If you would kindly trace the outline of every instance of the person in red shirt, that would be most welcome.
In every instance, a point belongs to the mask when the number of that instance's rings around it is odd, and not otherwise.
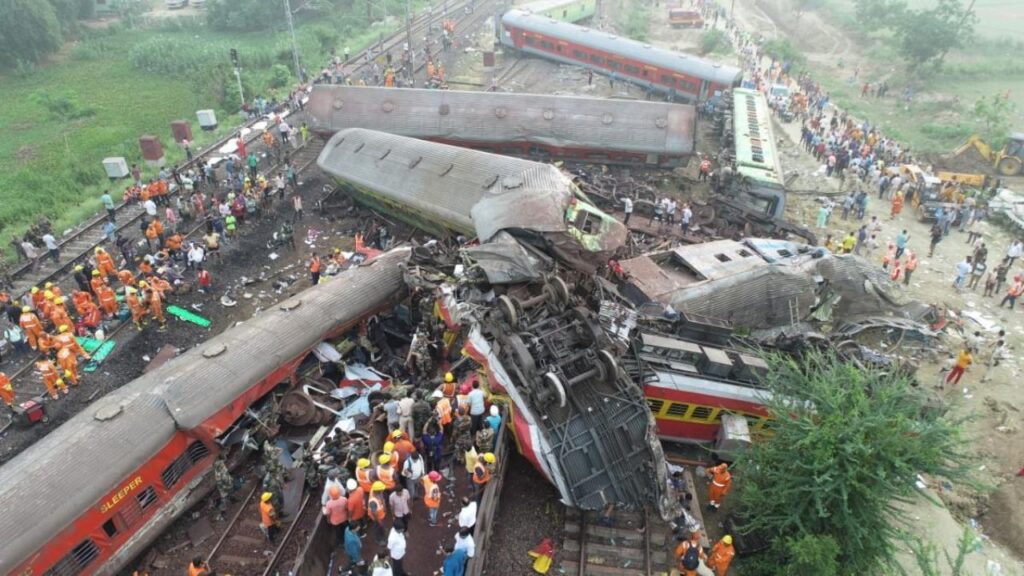
[[[360,529],[364,528],[366,519],[366,495],[364,490],[355,479],[351,478],[346,481],[346,488],[348,492],[347,500],[348,516],[349,523],[356,529]]]

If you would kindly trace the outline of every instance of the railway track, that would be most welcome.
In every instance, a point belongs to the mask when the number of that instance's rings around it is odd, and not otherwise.
[[[565,536],[562,553],[561,572],[567,575],[590,576],[651,576],[669,574],[672,567],[672,535],[670,527],[655,515],[616,511],[609,521],[602,522],[597,512],[567,509],[564,524]]]

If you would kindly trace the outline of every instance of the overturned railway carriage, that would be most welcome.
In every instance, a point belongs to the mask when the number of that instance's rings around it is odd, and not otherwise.
[[[409,255],[405,250],[383,255],[369,265],[346,272],[333,281],[305,291],[237,327],[231,329],[102,398],[0,468],[1,541],[0,574],[57,576],[115,574],[178,517],[207,493],[199,486],[220,450],[219,440],[235,427],[250,406],[282,382],[288,380],[309,351],[323,339],[340,335],[367,317],[394,304],[405,292],[400,265]]]
[[[665,94],[672,99],[680,99],[691,102],[701,102],[721,91],[725,91],[739,85],[742,75],[740,68],[721,64],[691,55],[655,47],[637,41],[520,10],[509,10],[502,17],[501,42],[525,53],[564,63],[583,66],[623,81],[628,81],[647,89]]]
[[[317,160],[319,166],[351,191],[357,199],[373,208],[393,214],[426,231],[442,236],[451,231],[488,242],[499,232],[506,231],[518,239],[539,246],[581,270],[592,270],[604,263],[626,240],[625,226],[593,205],[563,172],[550,165],[363,129],[352,128],[340,131],[329,141]]]
[[[694,153],[697,115],[694,106],[666,103],[549,95],[320,85],[314,87],[307,108],[311,116],[311,128],[326,138],[345,128],[363,128],[543,161],[554,158],[586,162],[668,167],[682,166]]]

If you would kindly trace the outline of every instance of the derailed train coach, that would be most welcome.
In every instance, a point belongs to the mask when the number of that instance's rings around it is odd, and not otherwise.
[[[352,193],[358,201],[399,218],[432,234],[444,236],[453,232],[486,243],[503,230],[522,242],[536,246],[578,269],[591,272],[604,263],[625,243],[627,232],[624,225],[592,204],[567,175],[554,166],[369,130],[354,128],[340,131],[329,141],[317,160],[318,165]]]
[[[0,575],[116,575],[178,517],[205,496],[212,484],[203,480],[231,437],[246,432],[245,425],[256,426],[247,411],[282,383],[289,381],[312,348],[353,328],[376,313],[390,308],[407,293],[400,264],[408,260],[408,249],[388,253],[325,284],[307,290],[196,347],[101,398],[0,468],[0,508],[3,520],[0,524]]]
[[[684,104],[557,95],[320,85],[314,87],[307,106],[313,131],[326,138],[345,128],[363,128],[542,161],[557,159],[594,163],[673,168],[684,165],[694,153],[697,113],[693,106]]]

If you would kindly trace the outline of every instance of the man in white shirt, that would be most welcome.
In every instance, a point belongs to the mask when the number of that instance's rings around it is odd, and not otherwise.
[[[467,529],[471,531],[475,526],[477,515],[477,505],[476,501],[468,497],[462,497],[462,504],[463,506],[458,515],[458,524],[460,529]]]
[[[632,199],[628,197],[623,198],[624,218],[623,222],[626,226],[628,224],[633,212],[634,206]]]
[[[204,250],[199,243],[191,243],[191,246],[188,252],[188,268],[195,268],[202,264],[204,260],[205,254]]]
[[[474,557],[475,553],[475,542],[472,534],[472,530],[464,528],[458,532],[455,538],[454,550],[465,550],[467,557],[470,558]]]
[[[49,255],[55,263],[59,263],[60,253],[59,246],[55,238],[50,232],[42,236],[42,240],[47,248]]]
[[[391,566],[394,576],[405,576],[403,561],[406,551],[405,522],[401,520],[396,520],[389,534],[387,545],[391,561]]]
[[[145,210],[150,220],[157,215],[157,207],[155,202],[151,199],[147,199],[143,204]]]

